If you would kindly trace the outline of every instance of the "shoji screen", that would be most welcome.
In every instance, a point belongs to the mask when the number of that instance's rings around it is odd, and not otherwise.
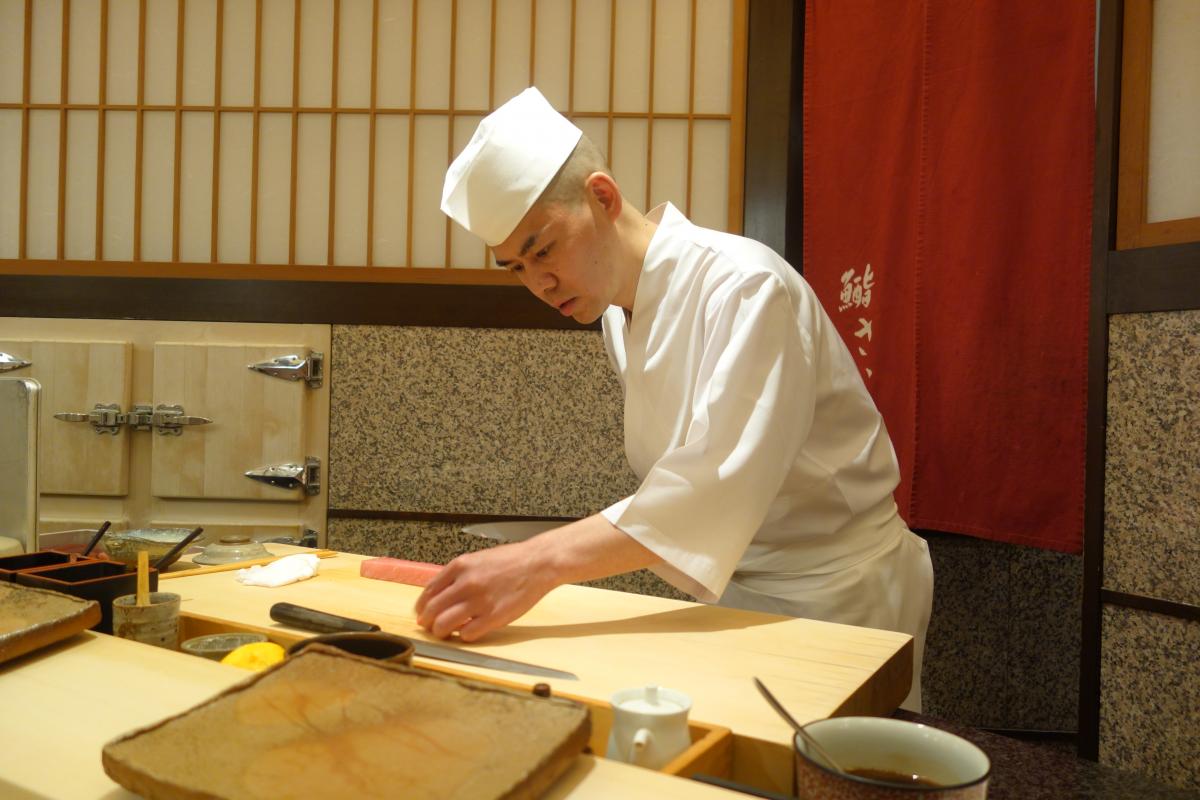
[[[0,257],[11,271],[44,271],[70,265],[86,273],[310,277],[373,280],[438,280],[468,282],[497,280],[484,245],[443,217],[438,205],[444,169],[483,115],[532,82],[608,154],[618,181],[632,202],[648,207],[670,199],[700,224],[736,231],[741,221],[746,0],[0,0]]]
[[[1200,241],[1200,102],[1200,47],[1200,5],[1193,0],[1128,0],[1124,4],[1124,29],[1121,110],[1117,246],[1121,249]]]

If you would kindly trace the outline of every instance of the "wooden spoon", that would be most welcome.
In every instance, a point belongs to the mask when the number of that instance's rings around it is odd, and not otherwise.
[[[136,595],[136,606],[143,607],[149,605],[149,553],[145,549],[138,552]]]

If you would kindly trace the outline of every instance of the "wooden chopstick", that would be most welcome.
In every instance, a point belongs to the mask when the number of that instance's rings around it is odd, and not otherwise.
[[[149,605],[149,553],[145,550],[140,550],[137,554],[138,558],[137,567],[136,590],[136,606],[142,606]]]

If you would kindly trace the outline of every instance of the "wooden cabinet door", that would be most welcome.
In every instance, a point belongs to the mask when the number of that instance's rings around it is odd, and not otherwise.
[[[53,418],[59,412],[90,412],[98,404],[117,404],[121,411],[128,411],[131,397],[132,348],[130,341],[2,340],[0,350],[33,363],[5,375],[33,378],[41,384],[39,459],[39,491],[44,494],[110,496],[122,496],[128,494],[130,433],[124,425],[114,434],[100,434],[87,422],[68,422]]]
[[[289,381],[250,370],[248,366],[288,354],[307,354],[307,348],[300,345],[219,344],[191,342],[154,344],[153,404],[182,405],[184,415],[210,418],[212,424],[185,426],[179,436],[154,434],[152,442],[151,491],[155,497],[283,501],[297,503],[307,498],[302,489],[280,489],[245,477],[244,472],[273,464],[304,463],[307,454],[305,437],[310,390],[303,381]]]

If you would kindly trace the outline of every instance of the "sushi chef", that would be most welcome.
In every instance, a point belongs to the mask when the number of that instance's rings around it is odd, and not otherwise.
[[[806,281],[770,248],[749,239],[696,226],[669,202],[644,215],[621,191],[596,146],[531,87],[487,116],[446,173],[442,211],[488,244],[498,265],[510,269],[537,298],[584,325],[601,318],[607,351],[624,387],[625,451],[640,484],[636,491],[596,514],[526,540],[460,556],[443,569],[417,600],[418,623],[435,635],[473,641],[521,616],[555,586],[647,568],[702,602],[904,632],[915,638],[914,685],[904,707],[919,709],[921,656],[932,603],[933,573],[926,543],[908,530],[892,497],[900,475],[888,432],[845,345]]]

